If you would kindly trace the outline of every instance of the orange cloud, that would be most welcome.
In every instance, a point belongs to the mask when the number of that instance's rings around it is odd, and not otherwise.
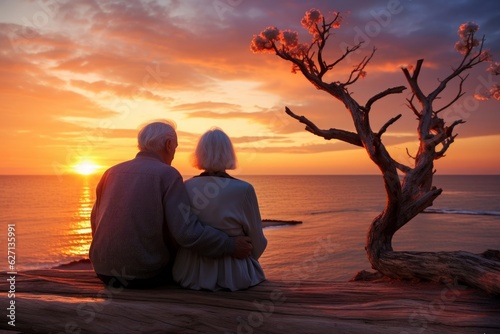
[[[262,0],[230,2],[223,12],[215,8],[212,1],[182,1],[165,2],[147,1],[116,2],[101,0],[85,0],[74,2],[49,2],[49,13],[36,2],[31,3],[31,11],[0,14],[0,101],[3,161],[0,165],[0,172],[51,173],[53,162],[64,166],[85,155],[103,159],[102,166],[130,158],[136,151],[136,126],[152,118],[172,118],[179,124],[180,159],[191,152],[200,134],[201,124],[227,124],[236,147],[245,156],[258,156],[246,170],[258,172],[271,169],[277,173],[288,168],[291,161],[300,160],[300,168],[326,173],[325,163],[342,167],[330,169],[332,173],[345,171],[360,172],[370,171],[369,163],[363,160],[363,150],[338,142],[327,142],[304,131],[304,126],[283,113],[286,105],[298,114],[306,116],[322,129],[336,128],[354,131],[350,116],[340,102],[317,90],[301,74],[292,74],[290,64],[271,54],[257,55],[248,50],[252,36],[270,25],[299,30],[302,41],[309,42],[309,35],[297,25],[307,8],[300,2],[271,2]],[[342,52],[341,45],[352,44],[360,28],[369,38],[362,49],[336,70],[331,80],[343,80],[355,64],[376,46],[377,52],[367,68],[368,76],[347,89],[362,105],[372,96],[389,87],[406,84],[398,66],[425,58],[421,85],[430,90],[447,74],[458,56],[453,49],[457,26],[469,16],[476,16],[493,54],[498,53],[498,21],[494,17],[497,2],[488,0],[479,7],[471,2],[430,4],[411,2],[401,3],[402,11],[388,17],[378,16],[387,6],[366,0],[336,4],[334,8],[325,8],[325,2],[314,0],[308,6],[351,13],[331,38],[331,54],[337,58]],[[480,69],[472,72],[464,86],[465,96],[446,112],[447,123],[463,118],[468,123],[456,129],[461,138],[475,138],[490,135],[491,140],[497,140],[499,118],[498,106],[491,101],[479,102],[468,98],[491,81]],[[370,114],[375,132],[389,119],[400,113],[404,115],[382,138],[387,145],[394,145],[401,151],[411,140],[416,127],[415,116],[404,104],[411,94],[409,89],[402,94],[376,102]],[[445,105],[458,91],[454,83],[440,101]],[[31,19],[36,12],[47,14],[44,22]],[[379,24],[379,28],[368,35],[367,28]],[[475,150],[470,146],[462,146],[464,151]],[[29,157],[19,152],[30,152]]]

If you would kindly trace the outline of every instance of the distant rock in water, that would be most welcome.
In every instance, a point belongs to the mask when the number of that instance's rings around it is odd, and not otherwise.
[[[263,227],[263,228],[270,227],[278,226],[295,225],[301,224],[303,223],[302,221],[290,220],[286,220],[266,219],[262,219]]]

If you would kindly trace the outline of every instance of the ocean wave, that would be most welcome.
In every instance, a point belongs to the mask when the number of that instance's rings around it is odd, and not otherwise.
[[[500,211],[480,210],[466,210],[460,209],[440,208],[426,208],[422,213],[446,214],[450,214],[471,215],[479,215],[496,216],[500,216]]]
[[[468,210],[448,208],[428,208],[421,213],[434,214],[450,214],[469,215],[492,216],[500,216],[500,211],[484,210]],[[344,209],[336,209],[320,211],[313,211],[308,213],[311,215],[320,215],[336,213],[357,212],[377,212],[377,209],[369,210],[363,209],[359,209],[348,208]]]
[[[315,211],[309,212],[309,215],[319,215],[335,213],[355,212],[369,212],[373,210],[371,210],[350,208],[345,208],[347,209],[336,209],[320,211]],[[374,211],[378,211],[376,210],[374,210]]]

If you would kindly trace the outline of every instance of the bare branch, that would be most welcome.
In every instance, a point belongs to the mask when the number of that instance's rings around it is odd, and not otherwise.
[[[447,136],[451,136],[451,135],[453,131],[455,126],[466,123],[465,121],[461,120],[456,120],[448,127],[446,127],[446,132]]]
[[[318,63],[320,67],[320,71],[318,75],[320,78],[328,71],[322,55],[324,47],[326,44],[326,40],[328,39],[329,33],[329,27],[326,27],[326,24],[324,16],[323,19],[323,25],[321,30],[316,24],[316,30],[318,31],[319,35],[319,40],[317,40],[312,44],[316,43],[318,46],[318,56],[317,54]],[[312,59],[312,55],[311,58],[309,59]]]
[[[375,136],[377,137],[379,141],[381,144],[381,138],[382,134],[386,131],[388,127],[397,121],[402,115],[400,114],[392,118],[387,122],[386,122]],[[388,157],[392,163],[396,168],[404,173],[407,173],[411,171],[411,168],[395,160],[389,155]]]
[[[465,94],[465,92],[463,92],[463,84],[469,75],[468,73],[465,77],[463,77],[459,76],[460,80],[459,89],[457,94],[455,98],[449,103],[445,106],[434,112],[437,114],[442,111],[446,109],[456,102],[459,98]]]
[[[479,46],[479,51],[477,55],[473,57],[471,57],[470,56],[474,47],[474,33],[473,33],[469,36],[468,41],[469,46],[467,49],[461,62],[457,68],[458,69],[464,67],[468,68],[466,64],[472,65],[469,68],[476,65],[481,62],[480,56],[481,56],[482,51],[485,39],[485,36],[483,35],[481,42]],[[466,62],[469,57],[470,57],[470,58],[468,62]]]
[[[335,17],[331,20],[331,22],[327,24],[328,27],[332,27],[335,22],[340,18],[340,12],[336,12],[336,13]],[[323,21],[325,21],[324,18]]]
[[[312,121],[303,116],[299,116],[295,114],[287,107],[285,107],[285,111],[288,115],[302,123],[306,125],[306,130],[318,136],[322,137],[327,140],[336,139],[349,143],[353,145],[363,147],[361,140],[358,134],[351,132],[343,130],[336,129],[322,130],[317,127]]]
[[[417,62],[416,67],[413,73],[412,78],[413,80],[417,81],[418,79],[419,74],[424,60],[422,59],[418,59]]]
[[[433,201],[442,193],[442,189],[434,187],[432,187],[429,191],[422,195],[418,198],[413,200],[406,203],[405,207],[401,210],[403,215],[406,216],[402,220],[398,222],[397,227],[400,228],[402,227],[413,218],[428,207],[432,205]]]
[[[351,53],[354,52],[359,49],[364,42],[365,41],[362,41],[360,42],[352,47],[352,48],[347,47],[345,52],[343,53],[341,57],[340,57],[332,63],[325,65],[324,73],[323,71],[322,71],[319,76],[322,77],[326,72],[330,70],[344,59]]]
[[[376,95],[369,99],[364,108],[365,111],[369,111],[371,109],[371,105],[378,100],[388,95],[393,94],[401,93],[407,88],[404,86],[396,86],[398,87],[389,88],[382,92],[377,94]]]
[[[433,118],[437,120],[435,122],[434,120],[435,126],[431,129],[437,134],[429,141],[433,145],[437,145],[444,142],[449,138],[453,136],[453,133],[452,135],[454,129],[457,125],[465,123],[465,121],[461,120],[457,120],[452,123],[453,124],[448,127],[444,126],[444,122],[442,119],[438,118]]]
[[[454,142],[454,138],[458,135],[452,135],[454,128],[458,125],[466,122],[462,120],[456,120],[448,127],[442,127],[439,131],[438,135],[436,135],[432,140],[434,145],[442,144],[443,146],[441,150],[434,153],[434,159],[436,160],[444,156],[450,145]]]
[[[417,117],[417,119],[420,119],[421,115],[420,113],[414,105],[413,102],[414,97],[415,99],[415,94],[412,94],[412,97],[410,99],[406,99],[408,102],[407,107],[413,111],[413,112]]]
[[[407,147],[406,150],[406,152],[409,157],[415,160],[417,158],[413,156],[412,156],[409,151]]]
[[[393,161],[397,169],[406,174],[407,173],[408,173],[413,169],[408,166],[402,164],[394,160]]]
[[[446,87],[447,83],[459,75],[466,70],[471,68],[485,60],[481,58],[482,56],[482,51],[485,37],[483,36],[479,49],[478,54],[469,58],[474,47],[472,43],[470,47],[469,47],[463,58],[461,63],[453,72],[440,82],[439,86],[431,93],[428,96],[430,101],[433,101]],[[473,33],[470,38],[473,39]]]
[[[426,99],[425,95],[424,95],[419,86],[417,80],[423,63],[423,59],[419,59],[417,62],[413,75],[410,75],[410,74],[407,68],[402,68],[403,73],[408,83],[409,83],[413,93],[417,98],[417,99],[423,103]]]
[[[360,78],[362,74],[364,69],[367,65],[374,55],[376,51],[376,48],[373,48],[372,53],[367,57],[365,56],[361,62],[352,70],[347,81],[342,84],[345,86],[350,85],[354,83]]]
[[[294,57],[288,53],[277,48],[273,42],[273,47],[276,53],[276,55],[285,60],[289,61],[297,66],[300,70],[303,75],[314,85],[319,89],[324,89],[327,84],[322,81],[320,77],[316,74],[314,61],[309,58],[305,59],[309,62],[306,64],[305,60],[298,59]]]
[[[319,67],[320,65],[320,71],[317,75],[321,78],[326,72],[332,68],[335,64],[331,65],[327,65],[327,64],[323,59],[323,50],[326,44],[327,39],[329,38],[330,34],[329,32],[335,22],[340,17],[340,13],[337,13],[336,15],[330,23],[326,23],[325,17],[323,17],[322,28],[321,30],[317,25],[316,27],[320,38],[313,43],[318,45],[318,56],[317,56]],[[352,52],[347,47],[346,53],[340,58],[343,59],[348,53]]]
[[[411,172],[412,168],[401,163],[400,163],[392,158],[391,156],[390,158],[392,162],[395,166],[397,169],[406,174],[407,173]]]
[[[392,118],[382,126],[382,127],[378,132],[376,135],[378,138],[381,138],[382,134],[385,133],[385,132],[389,126],[396,122],[400,117],[401,119],[402,114],[400,114]]]
[[[442,143],[443,144],[443,148],[439,151],[434,153],[434,160],[438,160],[439,158],[443,157],[450,146],[454,141],[455,137],[459,135],[457,134],[446,138]]]

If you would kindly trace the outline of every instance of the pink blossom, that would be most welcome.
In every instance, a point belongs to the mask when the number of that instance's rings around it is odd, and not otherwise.
[[[272,44],[269,40],[262,36],[262,34],[260,35],[254,35],[251,44],[250,48],[254,53],[265,52],[271,52],[273,51]]]
[[[479,26],[476,23],[472,22],[468,22],[461,24],[458,31],[458,35],[462,38],[467,38],[472,34],[473,34],[479,30]]]
[[[315,9],[310,9],[312,10],[307,11],[301,21],[302,26],[308,29],[312,26],[314,26],[321,22],[323,18],[323,16],[319,10]]]
[[[340,12],[332,11],[334,12],[330,12],[331,16],[335,17],[334,18],[334,21],[330,23],[330,26],[335,29],[341,28],[340,27],[341,23],[344,18],[340,15]]]
[[[470,49],[468,49],[468,45],[467,41],[461,40],[459,41],[457,41],[455,45],[455,49],[462,54],[468,53],[466,52]]]
[[[333,16],[336,17],[335,21],[330,25],[335,29],[340,28],[342,19],[342,17],[339,12],[334,12],[336,11],[332,12]]]
[[[464,38],[456,42],[455,47],[456,50],[463,54],[467,53],[468,51],[473,49],[475,47],[479,46],[480,44],[479,40],[474,38],[472,41],[469,39]],[[484,55],[487,56],[487,54]]]
[[[480,60],[483,61],[492,61],[492,56],[489,50],[484,50],[486,51],[482,51],[480,55]]]
[[[500,102],[500,84],[497,83],[496,82],[490,90],[490,96],[491,96],[497,100],[499,100]]]
[[[479,31],[479,26],[473,22],[468,22],[463,24],[459,26],[458,35],[460,36],[460,40],[455,44],[455,49],[461,53],[461,54],[465,54],[471,50],[475,47],[479,46],[481,44],[479,40],[473,37],[475,32]],[[488,54],[485,54],[480,57],[484,57],[484,60],[488,59]]]
[[[279,29],[271,26],[271,27],[266,28],[261,34],[263,37],[270,41],[272,41],[277,40],[280,33]]]
[[[280,34],[280,41],[282,45],[286,48],[291,49],[297,46],[298,44],[298,34],[296,31],[292,31],[288,29],[289,30],[282,31]]]
[[[475,99],[478,100],[482,101],[487,100],[491,97],[489,92],[487,93],[475,93],[474,96]]]
[[[498,83],[494,83],[492,87],[489,90],[481,92],[477,92],[474,94],[474,98],[478,100],[487,100],[491,98],[493,98],[497,100],[500,100],[500,84]]]
[[[301,58],[307,56],[308,51],[309,49],[309,45],[306,43],[302,43],[300,44],[299,44],[295,47],[289,51],[290,55],[291,55],[296,58]]]
[[[310,9],[312,10],[307,11],[301,21],[302,26],[307,29],[310,34],[312,34],[314,39],[319,39],[318,24],[323,20],[323,16],[320,11],[315,9]]]
[[[490,65],[486,70],[494,75],[499,75],[500,73],[500,64],[499,62],[495,62],[491,64]]]

